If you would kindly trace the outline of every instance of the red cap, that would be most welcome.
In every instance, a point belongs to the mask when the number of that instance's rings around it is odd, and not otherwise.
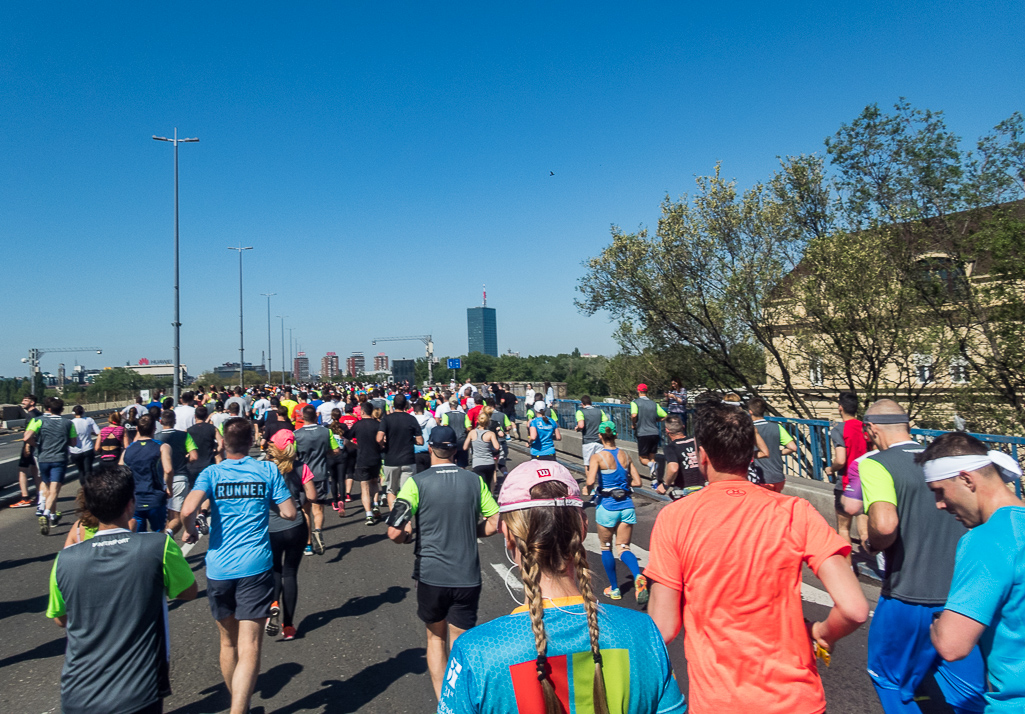
[[[639,383],[637,387],[637,391],[641,392],[645,392],[649,389],[646,383]]]

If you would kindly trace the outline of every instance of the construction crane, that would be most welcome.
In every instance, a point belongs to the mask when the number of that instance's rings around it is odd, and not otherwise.
[[[433,385],[434,345],[433,340],[431,335],[417,335],[413,336],[387,337],[374,338],[371,343],[376,346],[377,342],[394,341],[419,341],[425,344],[428,369],[428,380],[429,384]]]
[[[21,362],[29,365],[32,383],[35,384],[35,376],[40,373],[40,360],[42,356],[47,353],[61,353],[94,352],[97,354],[102,354],[102,349],[95,347],[77,347],[75,348],[33,348],[29,349],[28,358],[22,358]]]

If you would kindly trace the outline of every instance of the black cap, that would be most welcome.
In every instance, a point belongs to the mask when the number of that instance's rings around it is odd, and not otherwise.
[[[456,437],[456,433],[450,426],[435,426],[431,432],[429,440],[430,445],[445,449],[457,448]]]

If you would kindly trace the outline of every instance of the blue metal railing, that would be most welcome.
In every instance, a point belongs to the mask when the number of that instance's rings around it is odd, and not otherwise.
[[[807,478],[820,481],[833,482],[824,471],[832,462],[834,448],[829,436],[830,429],[837,423],[826,420],[766,417],[768,421],[779,423],[798,442],[798,452],[783,458],[787,478]],[[604,410],[616,425],[618,440],[636,441],[630,415],[630,404],[594,403],[595,407]],[[994,448],[1011,454],[1020,464],[1025,456],[1025,437],[971,433],[975,437]],[[561,429],[574,429],[576,425],[575,414],[582,404],[576,400],[556,400],[554,414]],[[912,428],[911,433],[913,438],[922,443],[928,443],[947,431]],[[687,434],[693,434],[694,410],[687,410]],[[517,402],[517,415],[524,419],[526,406],[521,402]],[[664,432],[660,423],[660,432],[664,438]]]

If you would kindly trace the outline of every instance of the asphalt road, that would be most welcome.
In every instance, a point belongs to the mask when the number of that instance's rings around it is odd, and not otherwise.
[[[262,672],[252,704],[254,714],[305,712],[432,712],[436,707],[425,663],[425,632],[415,613],[411,546],[399,546],[387,540],[384,525],[365,527],[358,504],[343,519],[330,511],[325,529],[326,554],[304,558],[299,574],[298,638],[290,643],[267,638],[263,652]],[[40,536],[32,509],[0,510],[0,620],[5,635],[0,639],[0,668],[5,686],[0,691],[0,712],[35,714],[59,711],[59,682],[65,644],[63,632],[45,617],[49,568],[68,531],[78,482],[72,482],[61,496],[61,510],[70,515],[47,537]],[[217,635],[206,600],[203,562],[205,538],[187,555],[200,585],[200,597],[191,602],[170,604],[173,695],[165,701],[165,713],[196,714],[226,711],[229,702],[219,673]],[[865,669],[867,626],[839,643],[830,668],[821,668],[830,713],[875,714],[881,711]],[[480,612],[481,622],[509,613],[516,605],[501,579],[507,565],[499,538],[485,539],[480,547],[484,584]],[[638,497],[634,549],[644,563],[651,528],[662,503]],[[805,615],[814,620],[826,616],[826,606],[808,600],[821,600],[820,583],[807,571]],[[680,684],[686,694],[686,670],[681,636],[668,647]],[[624,607],[635,607],[626,568],[619,564]],[[598,592],[608,584],[597,553],[590,554]],[[867,583],[863,587],[873,604],[879,589]]]

